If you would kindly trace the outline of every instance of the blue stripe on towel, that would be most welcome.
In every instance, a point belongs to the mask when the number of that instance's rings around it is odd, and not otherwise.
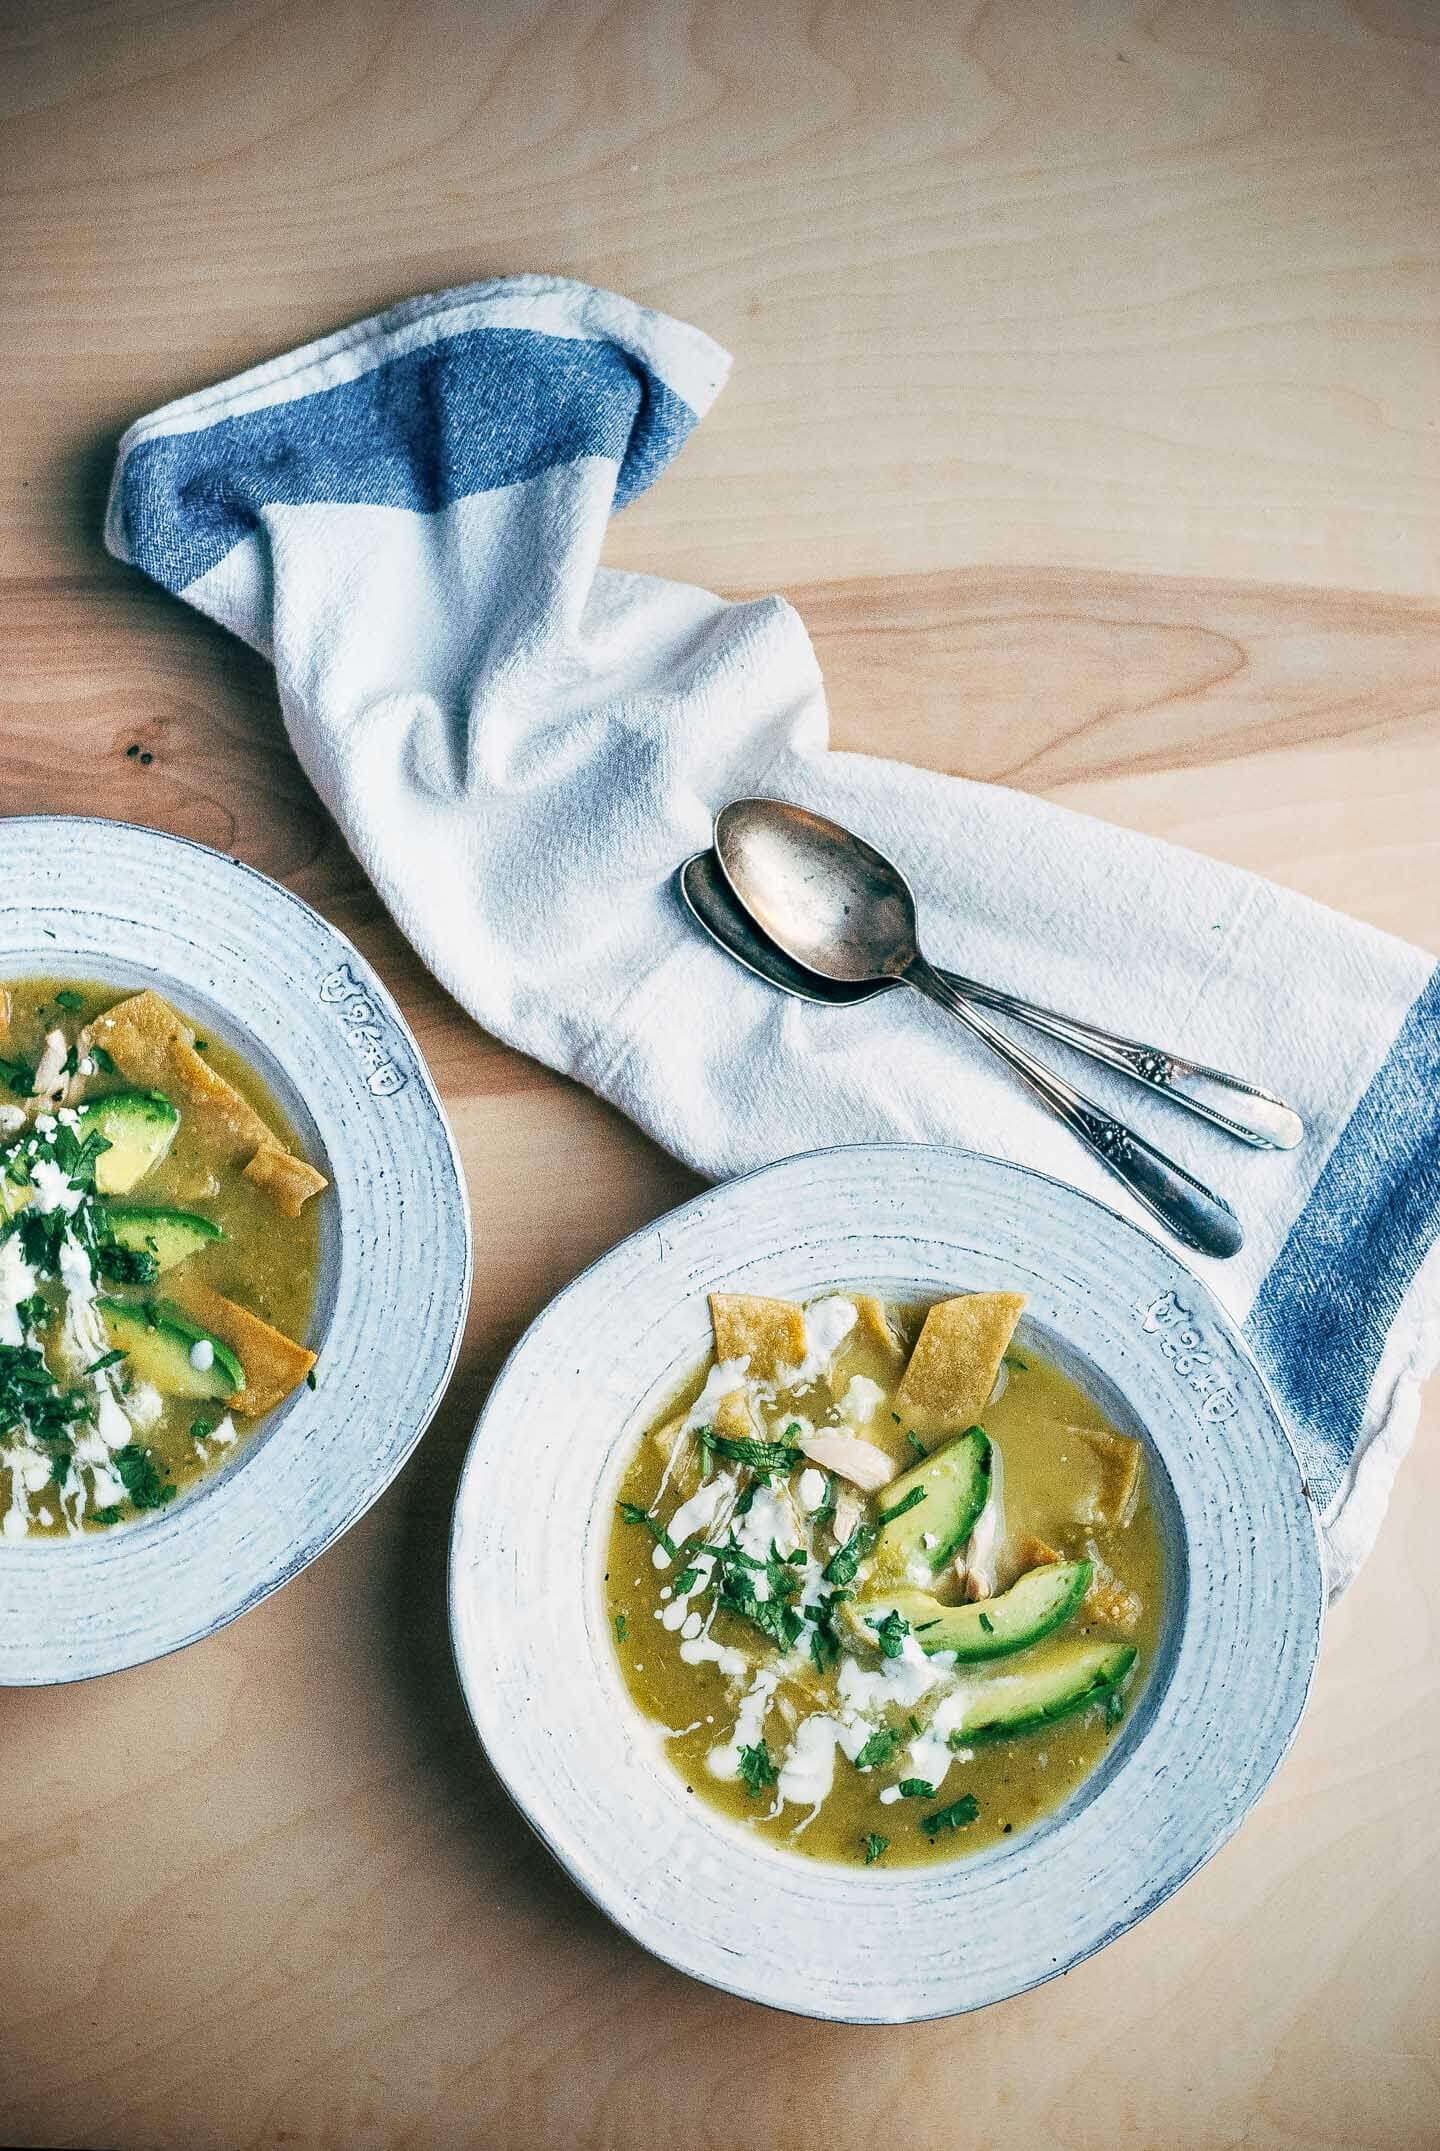
[[[1246,1326],[1255,1352],[1288,1412],[1312,1492],[1326,1508],[1345,1480],[1361,1426],[1368,1393],[1392,1322],[1421,1261],[1440,1230],[1440,973],[1438,968],[1408,1012],[1395,1043],[1361,1099],[1262,1286]]]
[[[608,457],[620,465],[614,504],[620,508],[650,485],[693,428],[697,413],[639,360],[613,343],[563,338],[525,329],[480,327],[397,357],[350,381],[175,435],[150,437],[131,450],[123,470],[121,508],[126,544],[135,565],[176,593],[212,568],[255,527],[265,506],[319,502],[384,505],[434,512],[461,498],[522,481],[585,456]]]

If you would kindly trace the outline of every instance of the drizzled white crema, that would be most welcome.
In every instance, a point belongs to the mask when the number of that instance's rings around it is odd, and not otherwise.
[[[96,1304],[97,1292],[90,1256],[70,1229],[65,1230],[58,1251],[58,1277],[65,1296],[57,1352],[74,1379],[84,1384],[91,1396],[94,1423],[76,1430],[70,1472],[55,1494],[68,1534],[78,1535],[87,1509],[122,1504],[128,1492],[111,1464],[112,1454],[132,1442],[135,1426],[119,1400],[113,1368],[95,1366],[109,1354],[109,1337]],[[42,1523],[54,1513],[34,1511],[32,1498],[52,1483],[52,1459],[17,1428],[10,1430],[0,1457],[10,1476],[11,1498],[0,1528],[9,1540],[26,1536],[33,1520]],[[21,1346],[25,1341],[18,1315],[19,1304],[34,1293],[40,1280],[21,1252],[17,1235],[0,1242],[0,1343]],[[30,1167],[35,1205],[46,1212],[72,1216],[83,1196],[51,1161],[37,1160]]]
[[[858,1311],[853,1302],[839,1295],[833,1295],[816,1302],[804,1310],[805,1354],[800,1366],[779,1368],[777,1377],[780,1388],[801,1389],[821,1380],[829,1374],[838,1350],[858,1320]]]

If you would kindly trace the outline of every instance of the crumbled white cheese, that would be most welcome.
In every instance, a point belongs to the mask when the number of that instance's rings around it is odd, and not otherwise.
[[[807,1514],[813,1514],[825,1504],[827,1482],[824,1473],[810,1466],[800,1473],[797,1489],[800,1501]]]
[[[869,1424],[884,1401],[885,1393],[881,1386],[865,1375],[855,1375],[851,1380],[839,1405],[840,1414],[856,1428]]]
[[[71,1217],[85,1199],[85,1190],[72,1184],[68,1176],[58,1164],[48,1159],[38,1159],[29,1167],[34,1206],[40,1214],[50,1214],[58,1210]]]

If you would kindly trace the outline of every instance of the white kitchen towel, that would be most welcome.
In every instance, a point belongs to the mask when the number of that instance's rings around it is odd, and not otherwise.
[[[1080,1077],[1235,1203],[1249,1236],[1237,1260],[1195,1264],[1238,1320],[1284,1404],[1325,1523],[1332,1587],[1341,1589],[1370,1548],[1440,1340],[1440,977],[1430,956],[1243,872],[1007,790],[828,748],[824,687],[802,621],[780,597],[734,605],[695,588],[598,566],[608,517],[655,479],[724,383],[728,356],[695,329],[572,282],[525,276],[418,299],[166,408],[129,429],[121,446],[106,525],[109,548],[273,658],[286,722],[303,765],[397,920],[437,976],[487,1030],[609,1097],[670,1150],[717,1177],[804,1149],[887,1138],[964,1144],[1041,1167],[1146,1223],[1119,1185],[955,1024],[909,995],[833,1011],[790,1001],[751,978],[701,936],[677,903],[675,872],[728,798],[757,791],[805,803],[860,831],[901,863],[916,887],[931,957],[1050,1005],[1246,1075],[1294,1102],[1311,1133],[1293,1154],[1250,1153],[1100,1071]],[[956,679],[956,754],[964,755],[964,680]]]

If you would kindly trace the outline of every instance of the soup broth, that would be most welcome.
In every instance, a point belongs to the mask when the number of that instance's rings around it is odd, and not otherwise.
[[[313,1378],[313,1356],[304,1346],[318,1274],[323,1177],[303,1160],[294,1128],[244,1057],[191,1024],[155,994],[125,995],[97,981],[35,976],[0,986],[0,1541],[60,1539],[121,1526],[162,1508],[221,1464],[298,1382]]]
[[[1011,1342],[1019,1296],[981,1294],[945,1303],[954,1316],[853,1294],[778,1313],[784,1302],[715,1301],[717,1351],[642,1438],[625,1473],[608,1552],[607,1603],[624,1681],[690,1793],[779,1844],[824,1859],[889,1866],[946,1859],[1013,1834],[1060,1804],[1097,1764],[1155,1654],[1161,1605],[1161,1548],[1139,1451],[1058,1368]]]

